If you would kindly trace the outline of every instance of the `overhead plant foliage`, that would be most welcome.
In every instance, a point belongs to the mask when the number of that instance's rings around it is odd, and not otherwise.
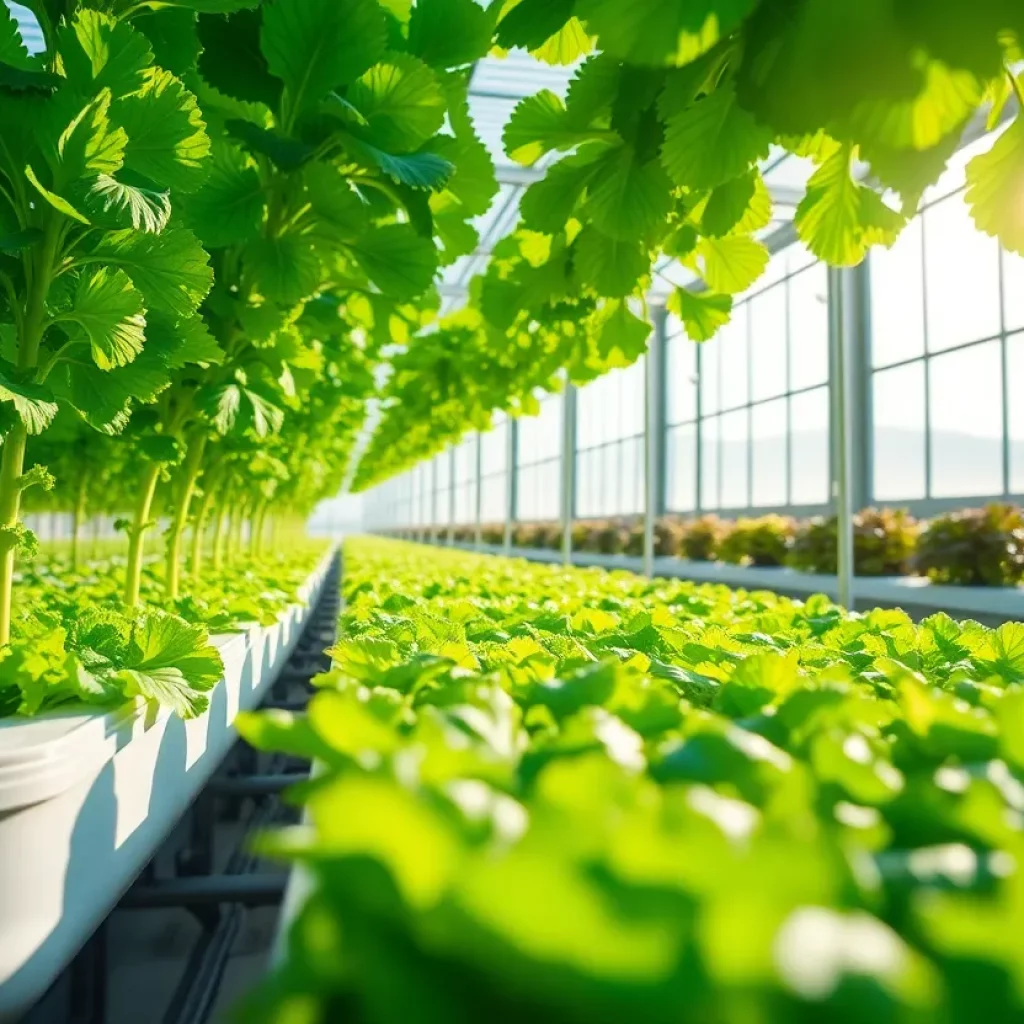
[[[439,266],[475,249],[473,218],[487,210],[496,187],[491,159],[468,119],[469,67],[489,48],[496,16],[469,0],[430,0],[396,5],[375,0],[188,0],[141,4],[118,0],[30,2],[46,40],[44,52],[30,55],[6,6],[0,5],[0,418],[0,646],[10,638],[15,550],[32,542],[21,523],[21,496],[32,485],[50,486],[66,445],[79,454],[65,480],[77,510],[86,507],[89,488],[75,468],[107,460],[110,436],[125,442],[120,495],[129,497],[129,556],[122,601],[129,608],[139,604],[145,539],[159,512],[168,520],[165,577],[169,599],[179,597],[183,539],[191,517],[230,534],[229,507],[256,524],[277,498],[296,513],[338,489],[374,383],[372,368],[397,332],[419,329],[437,306],[433,281]],[[38,456],[26,472],[26,446],[38,434]],[[59,418],[61,443],[46,444],[45,431]]]
[[[769,261],[762,235],[772,222],[773,202],[758,165],[775,146],[817,165],[794,215],[795,233],[813,254],[833,266],[855,266],[874,245],[891,245],[915,212],[925,189],[938,178],[965,135],[1009,122],[990,149],[968,164],[966,200],[976,224],[1009,250],[1024,253],[1024,118],[1021,114],[1024,5],[1001,0],[980,3],[810,0],[513,0],[502,5],[495,38],[501,47],[523,47],[548,63],[579,62],[564,99],[545,89],[520,101],[504,130],[504,148],[511,161],[543,172],[522,196],[520,229],[500,246],[470,293],[488,347],[546,350],[556,336],[557,358],[572,379],[633,360],[645,350],[650,329],[645,297],[658,285],[693,341],[708,341],[731,317],[733,297],[757,282]],[[446,417],[446,435],[458,435],[478,422],[478,407],[495,385],[469,374],[470,395]],[[433,341],[437,358],[421,362],[421,380],[407,380],[403,394],[443,392],[452,361]],[[384,442],[371,448],[357,479],[366,484],[391,474]],[[674,289],[667,266],[680,263],[697,277],[697,284]],[[406,436],[399,401],[380,429],[390,437]],[[523,395],[520,377],[506,377],[506,408]],[[432,454],[439,446],[426,444],[416,457]]]

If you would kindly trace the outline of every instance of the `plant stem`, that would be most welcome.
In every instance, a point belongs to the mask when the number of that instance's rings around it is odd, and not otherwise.
[[[23,487],[22,477],[27,438],[26,426],[19,419],[9,431],[4,441],[0,467],[0,646],[9,643],[13,603],[13,581],[16,550],[19,542],[18,528]],[[38,256],[38,265],[31,277],[18,339],[18,366],[22,369],[35,368],[45,327],[45,303],[51,282],[60,234],[59,221],[54,215],[46,220],[43,239]]]
[[[213,540],[213,564],[215,571],[220,571],[224,564],[227,517],[221,508],[217,508],[215,514],[216,515]]]
[[[0,535],[0,646],[9,643],[13,600],[13,575],[18,538],[14,530],[18,523],[21,493],[20,480],[23,465],[27,436],[26,428],[19,421],[11,429],[4,442],[2,456],[0,460],[0,527],[3,531]]]
[[[204,492],[195,518],[192,539],[190,558],[190,576],[194,582],[199,582],[202,572],[202,566],[204,550],[204,538],[208,517],[213,504],[212,481],[208,481],[204,474]]]
[[[145,534],[148,529],[152,504],[161,469],[160,463],[151,463],[146,469],[135,512],[133,522],[129,529],[129,549],[126,582],[123,602],[126,608],[135,608],[139,603]]]
[[[201,467],[206,444],[206,436],[201,434],[190,439],[182,469],[182,477],[181,488],[167,541],[165,586],[167,595],[172,601],[179,597],[180,587],[180,566],[181,541],[187,521],[189,508]]]
[[[73,511],[71,546],[71,565],[72,571],[77,571],[79,558],[79,540],[83,521],[85,517],[87,494],[87,475],[83,469],[79,477],[75,503]]]
[[[260,501],[257,504],[253,513],[250,538],[250,553],[252,557],[258,558],[262,551],[262,538],[267,506],[266,501]]]

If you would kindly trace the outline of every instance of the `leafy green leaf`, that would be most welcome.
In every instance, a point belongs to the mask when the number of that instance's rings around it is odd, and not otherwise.
[[[575,240],[575,265],[581,281],[595,290],[600,295],[611,298],[625,297],[635,291],[642,277],[649,270],[649,261],[646,253],[638,242],[609,238],[593,227],[587,225]]]
[[[586,23],[589,30],[597,35],[602,50],[630,63],[659,65],[688,63],[712,47],[736,28],[756,6],[755,0],[632,0],[627,5],[614,0],[578,0],[576,12]]]
[[[363,115],[367,139],[387,152],[407,152],[417,149],[440,129],[444,120],[446,99],[433,72],[426,64],[409,55],[393,53],[373,66],[349,87],[345,98]]]
[[[409,19],[409,51],[434,68],[451,68],[469,64],[484,56],[489,49],[494,15],[473,0],[417,0]]]
[[[126,659],[127,667],[118,671],[117,676],[128,696],[139,695],[169,708],[184,718],[196,717],[208,708],[209,702],[208,693],[222,677],[224,669],[222,660],[216,648],[211,645],[204,627],[189,624],[174,615],[153,611],[148,613],[140,627],[134,631]]]
[[[517,47],[532,50],[541,46],[552,36],[561,30],[572,17],[576,0],[521,0],[507,9],[498,23],[495,38],[498,45],[506,49]]]
[[[667,305],[670,311],[676,314],[683,323],[688,337],[695,342],[703,342],[711,339],[721,327],[728,323],[731,317],[733,301],[731,295],[720,295],[709,292],[696,293],[678,287],[670,296]]]
[[[701,230],[707,237],[718,238],[731,233],[748,234],[767,226],[771,219],[772,209],[771,196],[759,172],[754,169],[717,187],[710,195],[701,216]]]
[[[1024,155],[1024,115],[1019,114],[987,152],[973,158],[967,165],[967,188],[965,199],[977,228],[989,235],[996,237],[1005,249],[1024,255]]]
[[[270,73],[268,63],[260,44],[261,16],[257,10],[242,10],[225,17],[213,15],[200,17],[198,24],[198,37],[203,49],[198,61],[199,72],[208,83],[227,96],[251,103],[261,103],[272,109],[277,109],[283,89],[281,81]]]
[[[147,39],[127,22],[94,10],[78,9],[70,23],[62,25],[57,31],[66,78],[80,91],[86,94],[107,88],[116,99],[144,87],[148,67],[153,63],[153,54]]]
[[[695,250],[701,262],[703,276],[712,291],[727,294],[736,294],[744,291],[755,283],[767,266],[769,257],[768,248],[748,235],[733,235],[721,238],[703,238]]]
[[[50,389],[33,381],[32,376],[21,371],[4,360],[0,360],[0,401],[12,403],[16,412],[30,435],[40,434],[52,422],[59,408]]]
[[[646,351],[648,339],[653,329],[650,323],[635,315],[625,301],[615,301],[606,304],[601,317],[599,331],[597,337],[598,349],[603,359],[608,360],[618,357],[618,365],[629,365]]]
[[[596,172],[593,152],[582,152],[566,157],[551,166],[543,178],[528,187],[522,197],[520,210],[524,225],[528,228],[553,235],[564,228]]]
[[[309,297],[317,291],[322,281],[320,261],[307,240],[297,235],[286,235],[275,238],[259,237],[250,242],[244,249],[244,278],[261,296],[284,305],[292,305]]]
[[[338,133],[347,151],[358,161],[371,169],[379,169],[396,182],[417,189],[427,189],[438,191],[446,185],[455,168],[448,160],[426,149],[415,153],[396,155],[387,153],[377,147],[346,133]]]
[[[134,13],[132,20],[133,27],[147,38],[152,49],[155,63],[179,77],[195,67],[201,48],[197,33],[197,18],[195,12],[178,8],[168,7]],[[222,60],[227,56],[222,51],[220,55]]]
[[[863,259],[870,245],[880,243],[892,245],[906,221],[902,216],[885,205],[879,196],[869,188],[860,186],[853,180],[850,170],[851,153],[848,147],[843,147],[825,161],[809,179],[806,194],[794,215],[794,225],[801,239],[816,256],[834,266],[853,266]]]
[[[419,236],[410,225],[394,224],[370,229],[351,245],[352,254],[368,278],[384,293],[399,299],[411,299],[423,293],[430,285],[437,268],[437,254],[432,242]]]
[[[530,166],[551,150],[564,150],[594,139],[615,140],[610,132],[578,126],[567,116],[566,107],[559,97],[549,90],[542,90],[525,98],[517,105],[503,131],[503,145],[508,156],[517,163]]]
[[[133,228],[139,231],[158,233],[167,225],[171,212],[169,192],[142,178],[122,169],[117,178],[107,175],[100,175],[88,182],[77,183],[83,187],[74,189],[78,206],[92,224],[108,228]]]
[[[145,234],[127,230],[105,233],[93,250],[92,256],[96,261],[123,267],[143,297],[149,310],[168,314],[173,317],[187,317],[194,314],[212,286],[213,276],[208,257],[193,233],[186,228],[172,227],[157,235]]]
[[[125,131],[111,122],[111,94],[109,89],[103,89],[86,106],[81,106],[81,99],[73,93],[60,93],[48,117],[59,132],[55,153],[48,158],[54,175],[53,191],[59,194],[69,185],[83,177],[100,174],[115,175],[122,165],[128,140]]]
[[[375,0],[347,0],[343,4],[332,0],[275,0],[263,8],[261,46],[271,72],[284,82],[289,113],[284,126],[289,127],[296,115],[313,109],[332,90],[352,82],[385,56],[386,26],[382,10]]]
[[[225,143],[215,146],[206,181],[197,192],[181,197],[181,205],[187,222],[207,249],[243,244],[256,237],[262,225],[266,207],[264,188],[254,163],[232,145]]]
[[[695,190],[713,189],[747,172],[751,165],[768,154],[773,132],[759,123],[737,103],[735,91],[729,85],[721,85],[709,95],[667,120],[662,160],[669,175],[676,184]]]
[[[621,241],[633,241],[646,238],[663,226],[672,207],[671,183],[657,159],[641,164],[633,147],[628,145],[611,151],[595,165],[595,173],[588,185],[589,193],[586,208],[594,225],[605,235]]]
[[[60,213],[74,220],[86,225],[90,223],[89,219],[66,199],[45,187],[41,182],[34,169],[30,166],[26,166],[24,170],[25,177],[33,187],[46,202]]]
[[[207,172],[206,162],[210,152],[210,141],[195,97],[170,73],[157,68],[149,69],[145,85],[139,91],[117,100],[112,109],[112,117],[128,135],[124,158],[126,168],[168,187],[185,192],[195,191],[203,182]]]
[[[321,162],[314,162],[306,168],[303,177],[307,195],[318,222],[313,229],[313,233],[326,242],[335,244],[340,241],[350,241],[359,236],[367,229],[369,213],[367,205],[351,186],[347,177],[332,166]]]
[[[90,345],[94,362],[103,371],[130,363],[142,349],[145,338],[146,319],[143,298],[133,285],[129,276],[119,268],[101,267],[80,277],[71,309],[55,318],[56,322],[71,324],[82,332]],[[74,339],[79,332],[71,330],[70,334]]]
[[[230,135],[243,143],[254,154],[267,156],[280,169],[286,171],[296,171],[313,158],[315,151],[314,147],[302,141],[287,137],[277,132],[242,119],[230,119],[225,122],[225,126]]]

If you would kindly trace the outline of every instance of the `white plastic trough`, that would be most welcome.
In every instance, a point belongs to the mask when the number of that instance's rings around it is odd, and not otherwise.
[[[32,720],[0,719],[0,1022],[14,1021],[37,1001],[119,900],[230,750],[236,735],[233,723],[238,712],[257,706],[287,660],[318,597],[335,553],[329,552],[298,593],[302,602],[289,606],[273,626],[213,637],[225,663],[225,676],[212,692],[209,711],[187,722],[163,709],[135,705],[107,713],[57,712]]]

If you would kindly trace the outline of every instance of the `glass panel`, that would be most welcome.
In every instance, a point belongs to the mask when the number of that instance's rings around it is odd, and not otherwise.
[[[1011,493],[1018,494],[1024,493],[1024,403],[1013,399],[1009,402],[1008,415],[1010,458],[1010,475],[1009,488]],[[1008,393],[1012,396],[1024,395],[1024,333],[1020,333],[1007,338]]]
[[[667,348],[668,387],[667,392],[667,417],[670,424],[685,422],[696,418],[696,378],[697,344],[684,337],[678,337],[669,342]]]
[[[1002,392],[1001,343],[997,340],[932,359],[929,366],[930,406],[930,434],[932,469],[932,497],[953,497],[1000,494],[1003,489],[1002,456]]]
[[[1005,329],[1009,331],[1024,327],[1024,257],[1003,250],[1002,254],[1003,264],[1003,286]]]
[[[720,365],[723,370],[720,382],[722,409],[734,409],[749,402],[749,363],[747,329],[749,304],[744,303],[735,308],[731,321],[719,331],[718,335],[705,345],[712,345],[718,348]]]
[[[1000,300],[998,278],[998,247],[996,241],[976,229],[960,196],[952,196],[924,213],[928,346],[932,352],[996,334],[1000,331]]]
[[[752,398],[754,401],[786,393],[787,367],[786,339],[787,331],[786,304],[786,290],[783,286],[773,288],[751,300],[749,307],[751,348],[750,359]],[[729,365],[727,373],[745,373],[746,367]]]
[[[715,417],[702,422],[701,437],[701,505],[703,509],[720,509],[719,494],[719,435],[720,431],[719,418]]]
[[[872,249],[869,257],[872,361],[874,366],[884,366],[921,356],[924,351],[924,318],[922,234],[921,219],[916,217],[907,227],[891,250],[880,246]]]
[[[751,485],[752,491],[751,505],[755,506],[781,506],[787,503],[787,400],[783,398],[755,406],[751,410],[752,477]]]
[[[925,497],[925,387],[923,362],[915,363],[875,373],[873,384],[873,415],[874,421],[873,456],[874,474],[873,491],[875,501],[920,499]]]
[[[828,279],[826,265],[819,263],[790,279],[789,285],[790,389],[797,390],[824,383],[828,378]]]
[[[696,431],[693,424],[668,429],[667,435],[667,450],[666,454],[667,468],[666,504],[669,511],[680,512],[691,512],[696,506]]]
[[[621,495],[620,514],[634,514],[641,511],[642,506],[638,492],[638,482],[641,478],[643,466],[642,461],[638,456],[636,439],[630,439],[622,442],[619,448],[620,472],[623,485]]]
[[[701,410],[704,417],[718,412],[720,408],[719,399],[719,347],[712,342],[703,344],[700,348],[700,371],[699,375],[700,381]]]
[[[748,480],[748,444],[749,418],[747,408],[720,416],[722,461],[721,498],[722,508],[743,508],[749,505]]]

